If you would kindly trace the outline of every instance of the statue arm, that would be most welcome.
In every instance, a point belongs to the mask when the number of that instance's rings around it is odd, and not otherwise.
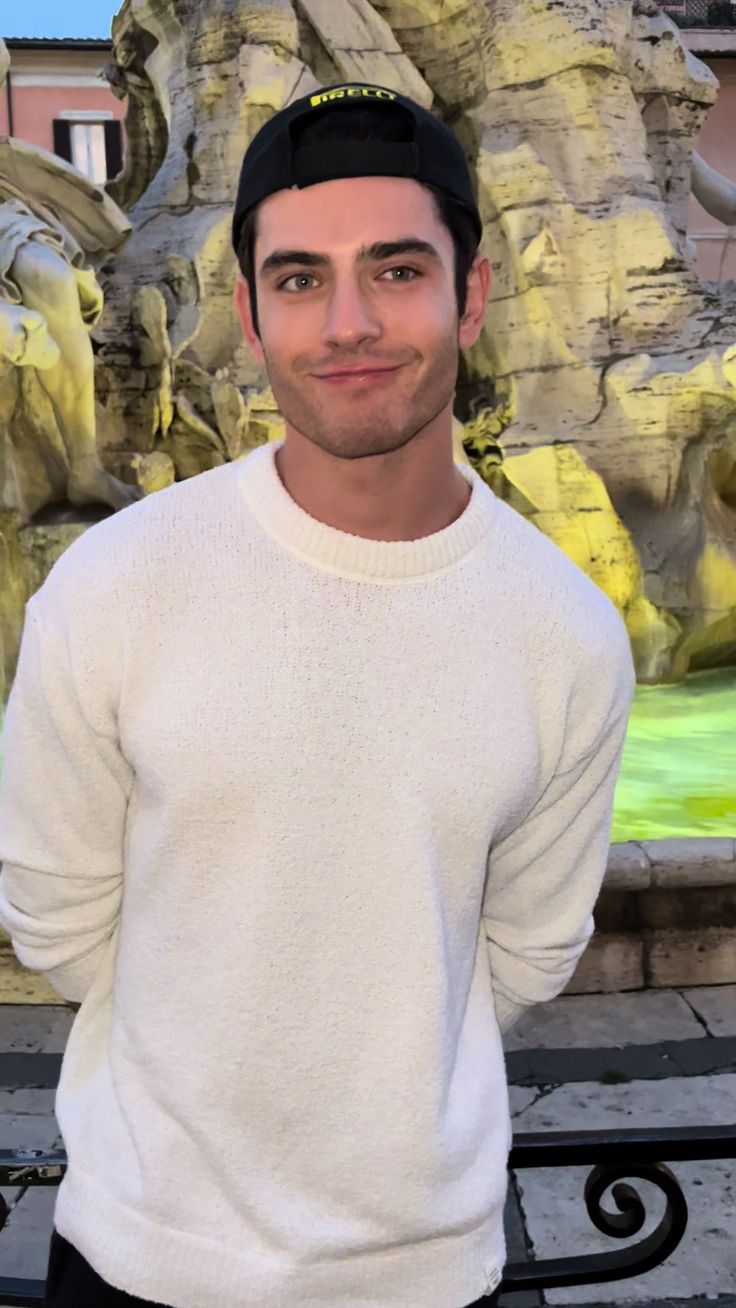
[[[614,798],[636,678],[628,638],[619,618],[620,634],[609,632],[610,648],[600,652],[594,664],[579,667],[576,692],[567,715],[566,740],[559,767],[528,815],[491,850],[482,918],[486,936],[496,1015],[501,1032],[508,1030],[529,1006],[555,998],[568,984],[594,930],[593,911],[607,867]]]
[[[3,865],[0,881],[0,916],[21,965],[44,974],[63,999],[79,1003],[89,991],[118,925],[122,899],[124,826],[132,773],[115,739],[100,728],[98,705],[90,703],[106,676],[86,646],[70,657],[70,638],[46,629],[34,596],[27,606],[18,664],[6,712],[3,735],[3,769],[0,781],[0,855]]]
[[[71,164],[41,147],[11,137],[0,137],[0,199],[16,198],[27,205],[31,211],[48,222],[52,229],[68,234],[87,258],[94,260],[120,248],[130,236],[132,228],[127,217],[101,186],[92,182]]]
[[[724,176],[705,161],[696,151],[692,160],[692,192],[705,211],[729,227],[736,226],[736,182]]]

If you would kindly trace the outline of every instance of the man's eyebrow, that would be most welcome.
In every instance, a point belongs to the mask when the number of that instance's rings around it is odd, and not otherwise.
[[[413,236],[394,241],[375,242],[360,248],[357,253],[358,262],[378,261],[410,253],[422,255],[438,261],[441,257],[435,246],[425,240]],[[296,264],[311,267],[328,267],[331,262],[329,255],[321,252],[293,249],[276,249],[263,262],[260,269],[261,275],[288,265]]]

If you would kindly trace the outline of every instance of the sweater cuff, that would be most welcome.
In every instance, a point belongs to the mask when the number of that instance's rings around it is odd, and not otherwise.
[[[494,992],[494,1001],[497,1020],[499,1028],[502,1034],[508,1031],[531,1005],[516,1004],[499,992]]]

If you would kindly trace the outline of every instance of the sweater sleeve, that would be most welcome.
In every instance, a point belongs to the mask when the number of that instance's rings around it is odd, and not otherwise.
[[[82,1001],[90,987],[108,941],[118,925],[122,895],[123,843],[128,796],[132,787],[132,772],[121,752],[114,727],[115,715],[103,708],[110,697],[104,662],[105,624],[99,623],[91,638],[84,635],[84,624],[73,611],[68,625],[75,627],[75,640],[64,635],[64,624],[46,624],[34,597],[28,602],[17,668],[7,706],[2,739],[3,766],[0,784],[0,920],[10,936],[16,956],[23,966],[42,973],[65,1000]]]
[[[635,685],[635,675],[628,638],[619,615],[608,646],[580,667],[575,690],[568,707],[565,740],[557,770],[527,816],[491,848],[482,915],[487,942],[496,1015],[501,1031],[506,1032],[529,1006],[555,998],[566,986],[594,930],[593,910],[606,872],[615,793]]]

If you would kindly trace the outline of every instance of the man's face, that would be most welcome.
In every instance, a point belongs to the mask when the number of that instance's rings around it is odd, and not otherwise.
[[[459,340],[452,236],[436,215],[431,194],[413,180],[385,176],[333,180],[302,189],[283,190],[267,198],[260,206],[254,254],[260,338],[253,331],[246,282],[239,277],[236,303],[248,344],[267,370],[274,397],[286,424],[329,453],[342,458],[358,458],[388,452],[404,445],[452,401],[457,377]],[[361,366],[394,370],[372,379],[331,381],[319,374]],[[369,247],[400,242],[424,243],[426,248],[392,252]]]

